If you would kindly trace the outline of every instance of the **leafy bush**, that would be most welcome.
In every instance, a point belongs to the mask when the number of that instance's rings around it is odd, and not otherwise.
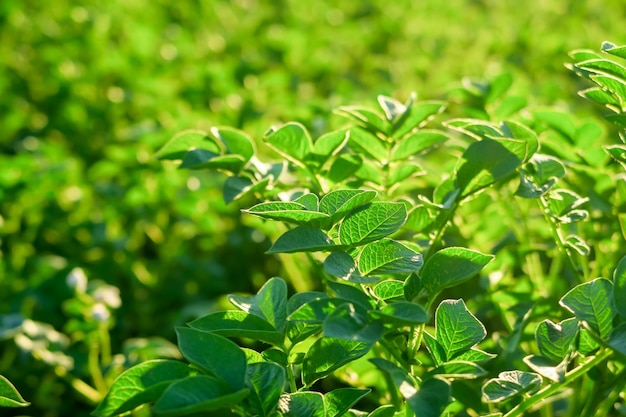
[[[463,103],[486,118],[445,118],[446,102],[409,100],[405,103],[379,95],[379,109],[351,106],[336,110],[350,124],[314,139],[303,125],[292,122],[269,130],[263,143],[282,157],[281,162],[265,162],[253,139],[242,131],[226,127],[181,132],[158,152],[159,159],[181,161],[180,168],[194,170],[215,169],[228,173],[223,189],[224,200],[248,203],[243,212],[258,219],[253,224],[273,237],[267,253],[298,258],[288,277],[294,289],[315,285],[320,291],[297,291],[290,296],[286,280],[271,277],[255,295],[229,295],[235,309],[211,313],[176,329],[179,349],[185,360],[147,360],[123,373],[93,414],[110,417],[152,402],[154,415],[180,415],[305,416],[482,415],[511,417],[533,413],[538,407],[555,414],[618,415],[623,408],[626,325],[626,258],[623,253],[624,172],[625,154],[626,71],[620,63],[591,51],[573,51],[571,69],[598,85],[580,93],[612,110],[604,118],[618,126],[622,143],[604,146],[607,156],[592,147],[603,131],[594,122],[577,126],[569,115],[552,111],[535,112],[530,118],[513,117],[518,107],[504,96],[510,80],[504,76],[487,85],[468,85]],[[626,48],[604,43],[603,52],[624,58]],[[493,113],[510,113],[500,122],[490,120]],[[278,227],[268,227],[265,221],[278,221]],[[575,395],[571,392],[599,393],[603,395]]]

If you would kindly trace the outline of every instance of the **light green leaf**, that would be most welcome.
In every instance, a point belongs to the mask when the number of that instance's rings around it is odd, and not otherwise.
[[[371,391],[370,389],[344,388],[339,388],[326,393],[324,396],[325,410],[326,412],[325,417],[341,417],[354,405]]]
[[[477,363],[484,363],[493,359],[497,356],[497,355],[486,352],[475,348],[472,348],[468,350],[454,356],[454,361],[467,361]]]
[[[384,113],[386,118],[389,122],[393,122],[407,110],[406,106],[402,103],[390,97],[380,95],[376,98],[379,104]]]
[[[339,130],[327,133],[319,137],[314,143],[313,152],[316,155],[320,155],[326,159],[340,150],[347,143],[350,134],[348,130]]]
[[[158,416],[169,417],[182,416],[195,413],[205,412],[222,408],[229,408],[241,402],[249,393],[249,389],[242,389],[237,391],[233,391],[219,380],[213,377],[205,375],[195,375],[175,382],[170,385],[156,402],[153,408],[153,412]]]
[[[582,97],[596,103],[603,105],[620,106],[620,101],[614,95],[600,87],[591,87],[577,92]]]
[[[457,354],[468,350],[481,341],[486,337],[486,330],[482,323],[468,310],[462,299],[457,300],[445,300],[440,303],[435,313],[435,337],[444,350],[446,362],[450,360]]]
[[[379,340],[383,333],[383,325],[378,322],[370,322],[367,318],[367,311],[362,307],[356,304],[349,303],[345,303],[330,313],[323,323],[323,333],[325,337],[363,342],[373,344]]]
[[[241,211],[263,218],[281,221],[302,225],[316,225],[321,224],[329,220],[330,216],[324,213],[315,211],[308,210],[304,204],[297,202],[264,202],[247,209]]]
[[[329,215],[333,224],[348,214],[349,212],[358,207],[368,203],[377,196],[377,191],[367,190],[334,190],[322,197],[319,204],[319,211]]]
[[[383,239],[378,241],[372,242],[363,247],[358,259],[359,271],[363,275],[405,274],[419,270],[423,265],[422,255],[416,252],[397,241],[390,239]]]
[[[607,153],[615,160],[621,164],[626,169],[626,145],[617,144],[615,145],[605,146],[604,148]]]
[[[356,210],[351,212],[343,221],[339,227],[338,233],[341,244],[355,246],[360,245],[383,238],[398,230],[405,222],[407,218],[406,206],[402,203],[386,202],[374,202]]]
[[[312,152],[313,146],[312,139],[304,126],[298,123],[292,122],[284,125],[270,134],[264,139],[269,146],[284,157],[302,167],[308,156]]]
[[[565,175],[565,167],[559,160],[551,156],[545,155],[535,154],[520,172],[520,184],[516,194],[521,197],[528,198],[537,198],[549,191],[555,185],[557,181]]]
[[[551,191],[547,196],[547,199],[549,214],[561,223],[571,223],[585,218],[587,212],[584,210],[580,210],[579,207],[590,200],[587,198],[583,198],[572,191],[561,189]]]
[[[388,154],[386,145],[379,137],[367,130],[357,127],[355,127],[350,130],[350,137],[349,141],[352,147],[359,152],[368,156],[371,158],[380,162],[386,160]]]
[[[325,417],[324,395],[318,392],[310,392],[305,391],[301,392],[290,393],[283,396],[280,401],[280,412],[286,417]]]
[[[300,204],[304,205],[307,210],[317,212],[319,204],[319,199],[316,194],[309,193],[305,193],[293,201]]]
[[[481,140],[490,137],[502,137],[504,134],[499,128],[488,122],[480,120],[470,119],[454,119],[444,122],[444,125],[448,128],[457,131],[477,140]]]
[[[494,258],[492,255],[486,255],[479,252],[464,248],[456,247],[445,248],[437,252],[426,261],[420,272],[421,280],[423,287],[428,290],[430,294],[437,294],[443,289],[457,285],[465,281],[475,275]]]
[[[402,137],[414,129],[424,126],[432,118],[443,111],[446,106],[444,102],[430,101],[422,101],[420,102],[412,103],[405,113],[395,121],[393,129],[393,137],[397,139]]]
[[[615,95],[620,101],[622,103],[626,102],[626,80],[621,79],[610,75],[591,75],[589,78],[601,87],[609,91]]]
[[[454,360],[443,363],[425,374],[423,378],[431,378],[435,376],[441,377],[447,380],[474,379],[481,377],[487,374],[487,371],[475,363],[468,361]]]
[[[328,287],[337,298],[344,299],[361,306],[366,309],[370,309],[374,304],[372,299],[358,286],[340,282],[327,281]]]
[[[228,298],[231,303],[240,309],[251,314],[257,315],[268,322],[276,329],[280,332],[284,332],[287,318],[287,287],[285,281],[280,278],[274,277],[265,283],[256,295],[247,297],[236,295],[229,295]]]
[[[246,385],[250,390],[250,394],[247,399],[251,405],[256,415],[260,417],[272,417],[277,408],[280,397],[283,392],[285,384],[287,383],[286,370],[281,366],[272,362],[262,362],[249,365],[247,371]]]
[[[226,337],[243,337],[261,341],[275,345],[281,344],[284,340],[284,335],[276,330],[273,326],[263,319],[255,315],[247,313],[243,311],[220,311],[197,319],[187,324],[193,328],[204,331],[208,331]]]
[[[601,46],[602,51],[615,56],[626,59],[626,46],[619,46],[607,41],[604,41]]]
[[[564,245],[569,248],[575,251],[582,256],[588,256],[591,250],[588,244],[580,237],[576,235],[569,235],[564,238]]]
[[[340,155],[332,164],[326,176],[331,181],[335,183],[340,183],[352,177],[359,169],[363,164],[363,159],[358,155],[347,154],[349,155]]]
[[[368,413],[367,417],[394,417],[395,413],[395,407],[391,405],[384,405],[377,408],[369,414]]]
[[[270,254],[277,253],[311,252],[332,250],[335,245],[331,238],[321,230],[317,228],[306,226],[299,226],[286,232],[278,238],[266,253]]]
[[[615,270],[613,275],[614,289],[614,300],[617,310],[622,317],[626,319],[626,256],[624,256],[619,262]]]
[[[361,276],[354,260],[348,253],[341,251],[334,251],[328,256],[324,262],[324,270],[329,274],[347,281],[361,284],[377,282],[381,279],[377,277],[365,277]]]
[[[373,290],[374,294],[378,299],[383,300],[387,300],[404,296],[404,282],[396,280],[385,280],[374,286]]]
[[[405,398],[409,398],[417,392],[414,382],[406,371],[394,363],[382,358],[373,358],[368,360],[377,367],[381,371],[389,375],[394,384],[398,389],[401,395]]]
[[[370,349],[372,345],[369,343],[357,341],[352,341],[326,337],[322,337],[315,342],[309,349],[306,354],[304,359],[302,371],[302,378],[305,386],[310,386],[316,381],[330,374],[348,363],[365,355]]]
[[[595,331],[599,334],[602,339],[607,340],[613,329],[613,319],[617,313],[613,296],[613,284],[610,280],[603,278],[597,278],[595,280],[578,285],[572,289],[561,298],[560,304],[574,314],[579,320],[587,322],[591,327]]]
[[[390,127],[390,123],[374,111],[368,108],[356,106],[344,106],[337,109],[336,113],[340,115],[351,119],[369,130],[386,134],[388,133]]]
[[[565,381],[565,375],[567,368],[568,361],[564,360],[559,363],[542,356],[532,355],[528,355],[523,360],[533,371],[550,380],[557,383],[561,383]]]
[[[403,139],[393,148],[391,161],[395,161],[404,160],[419,153],[428,148],[444,142],[449,139],[443,132],[432,130],[421,130]]]
[[[590,73],[610,75],[622,79],[626,79],[626,68],[623,66],[613,61],[605,59],[593,59],[580,62],[576,63],[575,67],[579,69]]]
[[[182,160],[186,153],[191,150],[198,149],[206,151],[216,155],[221,154],[221,150],[217,143],[204,132],[197,130],[186,130],[177,134],[160,149],[156,155],[159,160]]]
[[[18,407],[25,407],[31,404],[24,400],[13,384],[6,378],[0,374],[0,407],[9,407],[13,408]],[[114,412],[110,412],[110,414],[106,414],[106,412],[101,412],[101,414],[93,414],[98,417],[112,415]],[[97,410],[106,408],[101,403]],[[102,402],[106,401],[109,396]]]
[[[570,318],[556,324],[549,320],[542,321],[538,326],[535,332],[535,337],[539,351],[543,356],[553,361],[559,362],[565,358],[569,353],[578,333],[578,321],[574,318]]]
[[[373,310],[369,312],[372,317],[381,320],[386,324],[390,324],[402,326],[410,326],[428,322],[429,318],[428,312],[421,306],[415,303],[404,301],[398,301],[386,305],[377,310]]]
[[[491,379],[482,386],[483,400],[488,403],[501,402],[517,395],[528,392],[532,393],[538,390],[542,383],[542,379],[540,375],[534,373],[518,371],[506,371],[499,374],[498,378]]]
[[[415,177],[419,175],[424,175],[425,173],[420,166],[415,163],[407,163],[403,162],[401,163],[392,165],[391,173],[388,180],[389,184],[398,184],[405,180],[405,179]]]
[[[247,364],[245,355],[241,350],[238,345],[223,337],[212,333],[190,328],[178,327],[176,331],[178,338],[178,345],[181,352],[187,360],[209,374],[218,378],[226,383],[231,387],[233,391],[237,391],[243,388]],[[217,362],[215,358],[221,358]]]
[[[253,139],[243,131],[228,127],[213,127],[210,131],[213,135],[224,144],[228,153],[241,156],[245,162],[249,161],[254,154]]]

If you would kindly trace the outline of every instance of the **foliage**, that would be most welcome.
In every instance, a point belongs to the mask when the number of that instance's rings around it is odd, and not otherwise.
[[[379,109],[349,106],[337,110],[350,124],[314,138],[303,125],[293,122],[269,130],[262,142],[282,157],[281,163],[263,162],[251,137],[236,129],[215,126],[209,132],[187,131],[177,135],[158,152],[159,159],[179,161],[181,169],[217,169],[228,174],[223,190],[226,201],[257,202],[242,211],[247,215],[282,224],[267,254],[300,254],[318,271],[324,291],[296,291],[291,297],[285,279],[272,277],[253,295],[229,295],[229,300],[236,309],[207,314],[177,329],[178,345],[185,361],[148,361],[127,370],[116,381],[93,415],[113,416],[150,402],[155,415],[193,415],[200,412],[234,413],[243,416],[284,416],[474,415],[515,417],[539,408],[570,415],[613,414],[623,403],[626,314],[624,300],[626,257],[617,250],[607,253],[586,235],[593,232],[587,198],[579,196],[588,177],[623,181],[623,168],[593,154],[565,158],[571,140],[585,140],[599,130],[590,125],[581,133],[566,114],[542,112],[523,122],[512,118],[497,122],[488,119],[455,118],[442,121],[448,131],[432,126],[447,106],[443,101],[418,101],[413,94],[405,104],[387,96],[378,96]],[[610,103],[596,99],[621,116],[625,94],[617,87],[606,87],[608,75],[581,73],[602,86],[594,94],[615,99]],[[521,245],[552,245],[549,269],[532,264],[535,250]],[[500,218],[465,225],[478,211],[496,208]],[[619,213],[620,199],[598,193],[597,199],[606,203],[607,216]],[[484,293],[454,299],[448,296],[468,285],[481,285]],[[495,241],[495,256],[459,245],[459,241],[480,247]],[[622,164],[620,145],[608,145],[603,150]],[[599,269],[611,279],[591,275],[603,259],[611,259],[609,269]],[[568,390],[605,393],[599,396],[563,397]],[[446,171],[444,176],[425,165],[432,157]],[[605,43],[602,49],[619,57],[622,48]],[[554,133],[543,148],[542,125]],[[295,288],[305,270],[299,269],[290,277]],[[614,61],[604,60],[596,67],[616,69]],[[571,65],[578,72],[592,67],[584,62]],[[508,330],[508,340],[498,340],[497,333]],[[506,265],[507,257],[514,266],[525,265],[518,272]],[[486,237],[471,236],[476,229],[490,234]],[[605,118],[622,127],[614,113]],[[488,315],[500,304],[499,318]],[[537,233],[538,227],[550,230],[548,236]],[[550,282],[551,276],[561,276],[560,282]],[[624,231],[613,226],[612,236]],[[512,206],[525,215],[517,218]]]

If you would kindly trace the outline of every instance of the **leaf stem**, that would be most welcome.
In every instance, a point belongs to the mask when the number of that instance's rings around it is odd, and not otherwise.
[[[524,413],[535,405],[538,404],[554,394],[560,389],[575,381],[582,376],[586,375],[590,369],[608,359],[613,353],[610,349],[604,349],[598,353],[595,357],[570,371],[565,376],[565,381],[560,384],[556,383],[548,385],[531,396],[525,399],[503,416],[506,417],[517,417],[523,415]]]

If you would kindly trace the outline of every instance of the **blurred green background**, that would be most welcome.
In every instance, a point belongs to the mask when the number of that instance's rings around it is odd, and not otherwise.
[[[255,291],[267,277],[282,273],[279,261],[262,253],[268,246],[267,237],[242,223],[238,207],[223,204],[220,175],[208,173],[190,173],[154,160],[154,152],[181,129],[226,125],[244,129],[258,139],[272,125],[296,119],[318,134],[336,123],[330,111],[339,105],[372,104],[379,93],[405,100],[413,90],[422,98],[446,98],[466,77],[489,78],[508,71],[515,77],[511,93],[524,96],[530,106],[550,106],[589,118],[597,109],[575,96],[582,82],[564,68],[568,50],[597,47],[606,39],[622,45],[626,4],[621,0],[550,0],[522,2],[510,0],[436,1],[259,1],[249,0],[155,1],[0,1],[0,317],[0,369],[32,404],[30,408],[0,414],[48,416],[87,415],[94,407],[71,388],[72,379],[62,378],[65,357],[73,358],[72,373],[90,383],[88,334],[97,327],[82,307],[71,304],[75,294],[65,281],[72,268],[82,267],[93,289],[118,288],[122,306],[109,305],[113,316],[109,324],[112,355],[124,354],[124,366],[131,362],[135,344],[152,340],[164,350],[174,338],[173,326],[212,309],[225,293]],[[13,340],[17,329],[27,319],[56,328],[38,328],[45,337],[62,332],[70,349],[57,358],[40,357],[33,345],[51,347],[31,334],[31,345]],[[144,355],[159,355],[154,349]]]

